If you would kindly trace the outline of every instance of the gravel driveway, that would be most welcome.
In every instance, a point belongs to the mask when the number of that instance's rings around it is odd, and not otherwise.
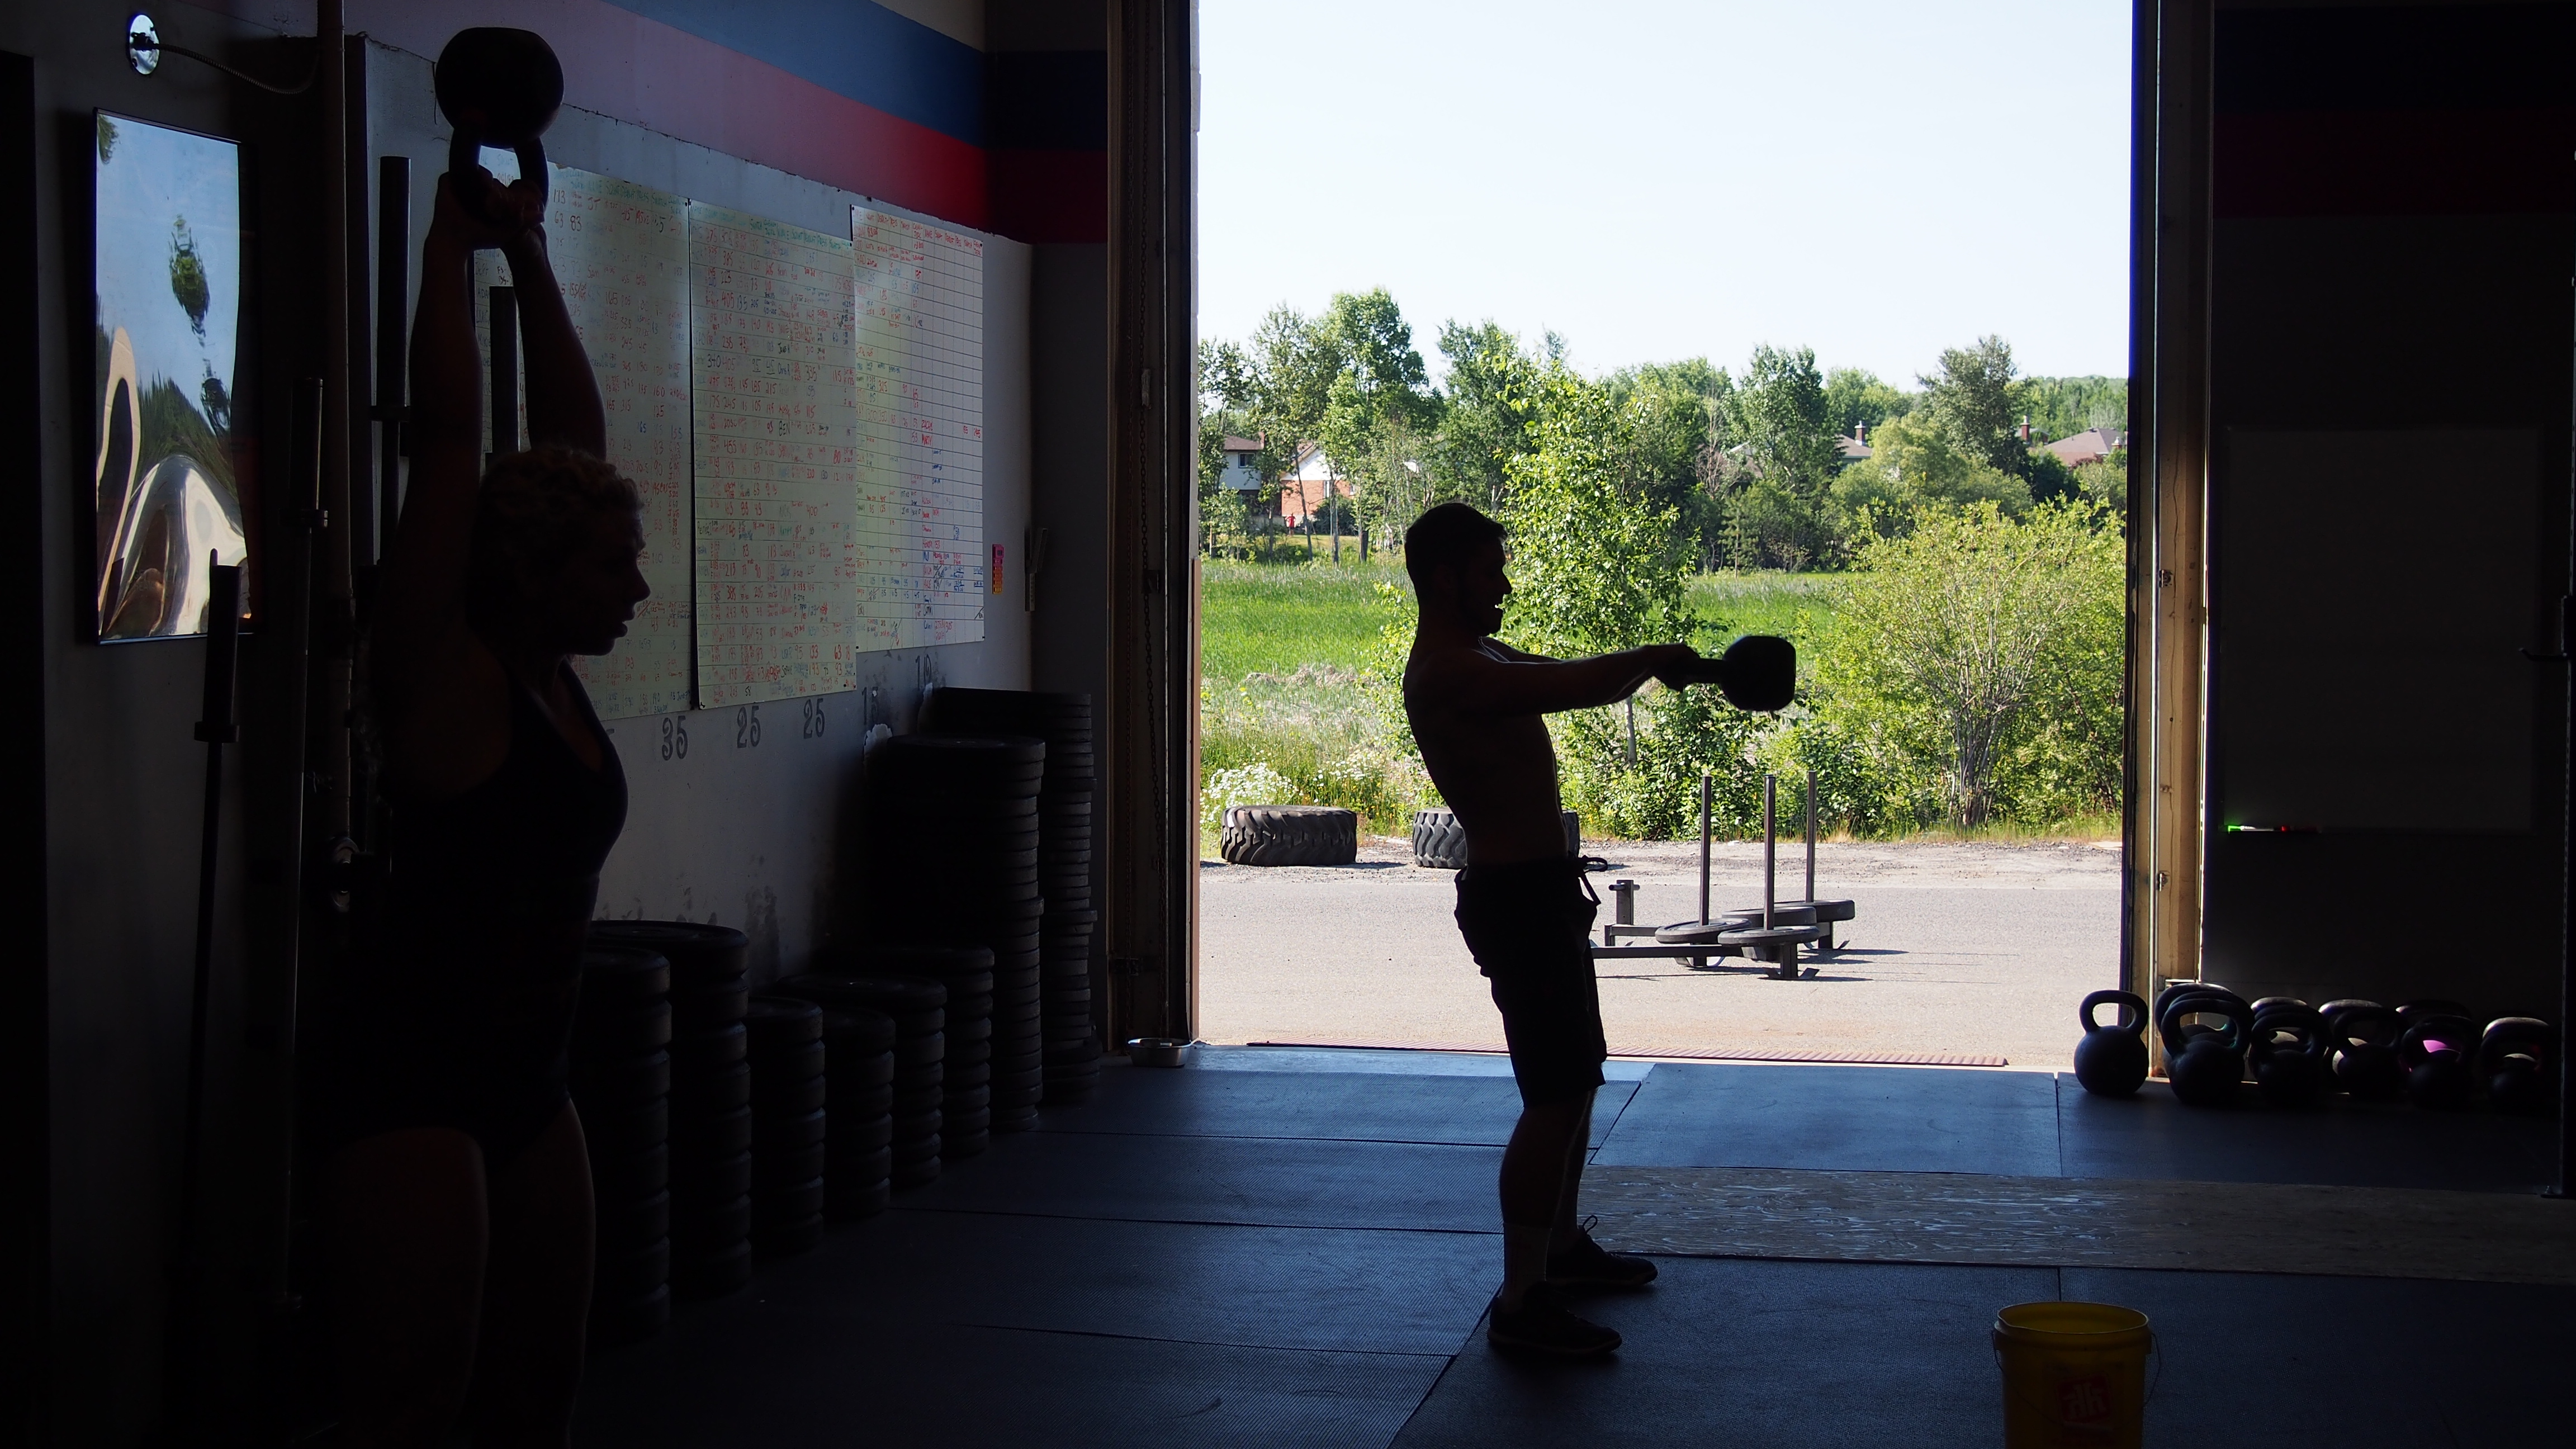
[[[1816,977],[1792,983],[1766,979],[1750,968],[1702,970],[1665,958],[1600,963],[1602,1005],[1612,1051],[1647,1055],[1744,1051],[1931,1053],[2004,1058],[2014,1069],[2065,1070],[2076,1038],[2075,1005],[2087,991],[2117,984],[2120,851],[2116,842],[1969,843],[1827,844],[1818,847],[1818,894],[1856,900],[1859,918],[1838,929],[1840,950],[1814,961]],[[1355,866],[1262,868],[1201,864],[1200,1035],[1211,1042],[1403,1043],[1500,1048],[1500,1024],[1454,925],[1451,873],[1414,867],[1406,841],[1370,839]],[[1639,921],[1697,918],[1697,843],[1586,844],[1615,863],[1596,883],[1636,879]],[[1722,843],[1713,850],[1713,900],[1718,909],[1761,901],[1761,845]],[[1782,843],[1780,897],[1804,894],[1802,850]],[[1613,918],[1605,887],[1600,920]]]

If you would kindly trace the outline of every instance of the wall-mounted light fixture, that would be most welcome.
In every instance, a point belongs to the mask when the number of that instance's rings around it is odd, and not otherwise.
[[[319,49],[317,44],[314,66],[304,81],[293,86],[279,86],[250,75],[205,54],[174,44],[163,43],[151,15],[138,12],[129,17],[125,30],[125,46],[130,65],[137,75],[150,76],[156,72],[165,53],[179,55],[197,61],[256,88],[278,95],[298,95],[310,89],[319,74]]]
[[[138,75],[149,76],[159,68],[161,48],[156,25],[148,14],[136,13],[127,22],[126,51],[132,68]]]

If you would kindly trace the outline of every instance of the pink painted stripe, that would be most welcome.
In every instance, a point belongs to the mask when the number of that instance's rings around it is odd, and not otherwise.
[[[566,71],[566,104],[655,130],[727,154],[981,230],[989,224],[983,149],[870,107],[762,62],[599,0],[450,0],[432,7],[413,0],[349,0],[346,25],[385,44],[433,59],[457,30],[481,24],[535,29],[553,45]]]

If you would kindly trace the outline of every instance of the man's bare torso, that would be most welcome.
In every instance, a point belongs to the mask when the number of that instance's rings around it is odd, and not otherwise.
[[[1443,686],[1486,661],[1509,662],[1526,658],[1487,637],[1448,646],[1417,639],[1403,679],[1407,714],[1428,772],[1464,829],[1471,863],[1493,865],[1562,857],[1566,851],[1552,739],[1540,714],[1469,713],[1443,701],[1454,692]]]

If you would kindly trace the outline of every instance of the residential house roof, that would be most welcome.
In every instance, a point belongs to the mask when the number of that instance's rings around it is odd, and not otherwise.
[[[2089,429],[2043,446],[2069,468],[2106,460],[2111,453],[2127,446],[2126,431],[2114,429]]]

